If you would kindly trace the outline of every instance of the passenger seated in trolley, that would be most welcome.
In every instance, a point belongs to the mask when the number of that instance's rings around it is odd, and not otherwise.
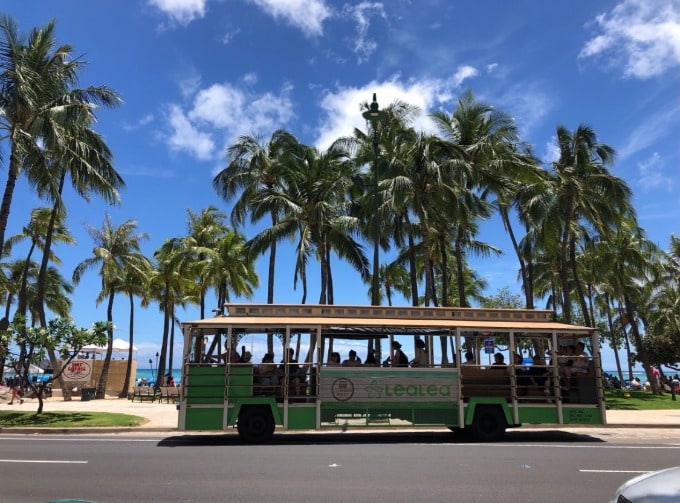
[[[507,366],[504,360],[504,355],[499,352],[494,354],[494,362],[491,368],[507,368]]]
[[[350,350],[348,354],[348,359],[347,359],[342,362],[342,366],[344,367],[353,366],[361,366],[361,361],[357,356],[357,354],[355,350]]]
[[[468,350],[465,354],[465,361],[461,364],[464,365],[474,365],[475,363],[474,356],[472,351]]]
[[[369,350],[366,359],[364,363],[364,366],[378,366],[378,363],[376,359],[374,350]]]
[[[409,363],[409,359],[401,349],[401,344],[396,341],[392,341],[392,348],[393,356],[391,360],[391,367],[408,367]]]
[[[220,354],[220,359],[225,362],[232,363],[238,363],[241,361],[241,357],[238,353],[235,347],[232,347],[230,351],[226,351],[226,348],[228,344],[226,340],[225,343],[225,352]]]
[[[327,364],[328,367],[336,367],[341,366],[341,360],[340,353],[336,352],[332,352],[330,356],[329,360]]]
[[[279,368],[279,376],[285,380],[286,366],[288,369],[289,386],[294,387],[295,396],[300,396],[301,394],[302,385],[306,380],[304,377],[304,370],[298,365],[298,361],[294,358],[295,352],[293,348],[289,348],[288,357],[281,361]]]
[[[279,379],[278,370],[274,362],[274,353],[266,353],[263,357],[260,365],[255,368],[256,380],[256,384],[260,385],[263,389],[263,391],[272,393],[279,387]]]
[[[415,342],[415,357],[411,363],[411,367],[430,367],[429,356],[426,346],[425,341],[421,339],[417,339]]]

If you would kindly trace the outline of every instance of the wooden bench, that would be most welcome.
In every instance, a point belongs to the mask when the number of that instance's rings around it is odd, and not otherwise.
[[[484,368],[468,365],[461,365],[461,381],[462,395],[464,400],[468,400],[472,397],[502,397],[510,400],[510,376],[507,368]]]
[[[160,390],[160,397],[159,401],[165,400],[167,404],[173,401],[178,401],[180,398],[180,388],[175,386],[163,386],[159,388]]]
[[[138,387],[133,387],[133,396],[132,401],[134,402],[135,398],[138,398],[140,402],[147,400],[154,402],[157,397],[156,392],[153,387],[149,386],[142,386]],[[160,394],[158,397],[160,401]]]
[[[570,401],[575,403],[590,404],[597,403],[597,386],[595,370],[595,366],[592,361],[589,361],[586,373],[576,373],[571,376],[571,383],[569,395]]]

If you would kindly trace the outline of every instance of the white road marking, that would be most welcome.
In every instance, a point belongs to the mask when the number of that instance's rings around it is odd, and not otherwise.
[[[631,470],[605,470],[599,469],[601,470],[591,469],[580,469],[579,472],[588,473],[617,473],[636,474],[640,474],[649,473],[649,471]]]
[[[600,444],[582,445],[569,445],[547,444],[525,444],[503,443],[439,443],[435,444],[423,443],[415,443],[411,445],[449,446],[453,446],[468,447],[468,446],[497,448],[502,447],[524,447],[533,448],[537,447],[550,448],[577,449],[640,449],[663,450],[675,450],[680,449],[680,445],[617,445],[604,445]]]
[[[0,463],[22,463],[45,464],[87,464],[89,461],[73,460],[29,460],[7,459],[0,459]]]

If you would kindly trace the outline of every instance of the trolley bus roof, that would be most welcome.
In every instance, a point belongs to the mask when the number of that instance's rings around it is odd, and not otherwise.
[[[226,328],[230,326],[248,330],[253,329],[273,329],[287,327],[308,329],[320,326],[324,332],[345,331],[350,327],[358,328],[354,335],[358,335],[359,326],[366,336],[373,336],[383,329],[385,333],[393,333],[400,328],[407,328],[412,332],[419,327],[429,334],[458,329],[469,331],[492,332],[539,332],[543,333],[555,331],[563,333],[590,333],[593,329],[586,327],[548,321],[521,320],[517,321],[500,321],[456,319],[428,319],[378,318],[316,317],[312,316],[299,317],[282,316],[220,316],[213,318],[183,322],[182,327],[191,331],[209,331]]]

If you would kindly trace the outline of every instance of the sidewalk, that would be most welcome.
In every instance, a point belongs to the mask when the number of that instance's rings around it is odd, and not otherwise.
[[[175,403],[141,402],[110,397],[102,400],[81,401],[77,399],[67,402],[60,398],[51,398],[44,401],[44,412],[56,411],[115,412],[139,416],[146,418],[147,422],[137,427],[119,428],[115,431],[172,431],[177,429],[178,413]],[[607,427],[612,428],[680,428],[680,407],[676,409],[641,411],[607,410]],[[37,399],[26,399],[23,405],[8,405],[5,401],[0,401],[0,410],[12,410],[33,411],[37,410],[38,403]],[[80,432],[84,431],[101,432],[102,428],[78,428]],[[8,432],[9,428],[0,427],[0,431]],[[578,425],[568,425],[573,427]]]

